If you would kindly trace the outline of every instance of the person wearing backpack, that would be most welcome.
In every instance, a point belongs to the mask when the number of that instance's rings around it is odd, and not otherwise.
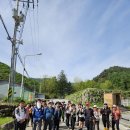
[[[36,129],[38,126],[38,130],[41,130],[42,123],[43,115],[44,117],[43,113],[44,115],[44,110],[41,104],[41,100],[39,98],[36,103],[36,107],[35,105],[32,112],[33,118],[33,130],[37,130]]]
[[[54,126],[54,114],[55,108],[51,106],[53,105],[52,102],[49,102],[48,105],[44,110],[44,130],[47,130],[48,125],[49,126],[49,130],[52,130]]]
[[[110,124],[110,119],[109,119],[111,112],[110,108],[109,108],[107,103],[104,103],[104,107],[103,110],[102,108],[100,112],[102,116],[102,121],[104,126],[104,130],[109,130]]]
[[[113,105],[112,112],[112,130],[115,130],[115,124],[117,129],[118,130],[120,130],[119,126],[121,117],[121,112],[120,108],[115,105]]]
[[[55,104],[56,106],[54,114],[54,126],[53,130],[59,130],[59,126],[61,118],[62,112],[61,108],[60,107],[60,103],[58,102]]]
[[[26,128],[26,120],[27,114],[26,110],[24,106],[25,106],[25,103],[22,99],[19,105],[15,110],[16,124],[15,123],[16,127],[15,125],[15,130],[25,130]]]
[[[85,119],[85,125],[87,128],[87,130],[93,130],[93,121],[94,117],[93,110],[94,109],[90,108],[90,103],[88,101],[86,104],[86,107],[84,111]]]

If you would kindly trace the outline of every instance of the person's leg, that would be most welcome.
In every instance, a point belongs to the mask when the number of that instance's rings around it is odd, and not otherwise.
[[[107,126],[107,130],[109,130],[110,122],[108,118],[106,121]]]
[[[37,125],[38,125],[38,130],[41,130],[42,122],[42,120],[40,120]]]
[[[74,130],[75,122],[75,118],[73,116],[71,120],[72,126],[71,124],[72,130]]]
[[[64,123],[64,111],[62,109],[62,120]]]
[[[96,120],[94,120],[93,125],[93,130],[95,130],[95,126],[97,125],[96,122]]]
[[[115,120],[112,119],[112,130],[115,130]]]
[[[119,119],[115,121],[117,130],[119,130]]]
[[[26,128],[26,121],[22,123],[19,123],[19,129],[21,130],[25,130]]]
[[[104,119],[102,119],[103,124],[104,128],[104,130],[106,130],[106,120]]]
[[[89,120],[85,120],[85,125],[87,128],[87,130],[91,130],[88,128],[90,127],[89,124]]]
[[[16,126],[15,130],[19,130],[20,126],[19,122],[16,122]]]
[[[14,130],[18,130],[17,127],[17,120],[14,120]]]
[[[47,119],[44,123],[44,130],[47,130],[48,123]]]
[[[98,130],[99,130],[99,121],[96,121],[97,129]]]
[[[53,130],[57,129],[56,128],[56,120],[55,118],[54,123]]]
[[[68,128],[69,126],[69,117],[67,115],[66,120],[66,124]]]
[[[89,130],[93,130],[93,121],[91,121],[93,120],[89,121]]]
[[[84,122],[85,121],[81,122],[81,130],[82,130],[84,126]]]
[[[32,129],[35,130],[36,130],[37,123],[35,122],[33,122],[33,125]]]
[[[56,130],[60,130],[59,129],[60,120],[58,120],[56,126],[57,124],[57,126]]]
[[[49,126],[49,130],[53,130],[52,129],[54,126],[54,122],[53,124],[51,120],[48,122]]]

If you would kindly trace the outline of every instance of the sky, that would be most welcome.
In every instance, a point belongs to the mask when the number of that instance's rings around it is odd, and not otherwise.
[[[108,68],[112,66],[130,67],[130,5],[130,0],[39,0],[39,5],[33,9],[31,4],[27,16],[26,21],[22,38],[24,44],[19,46],[19,52],[22,58],[26,55],[30,55],[39,53],[43,53],[41,56],[27,57],[26,60],[26,68],[30,76],[36,78],[41,78],[46,75],[51,76],[57,76],[61,70],[64,70],[68,80],[73,82],[75,79],[86,80],[91,79],[100,74],[103,70]],[[11,36],[13,35],[14,22],[12,18],[12,10],[15,6],[15,2],[12,0],[2,0],[0,6],[0,12]],[[11,61],[11,43],[7,39],[7,35],[0,20],[0,61],[9,65]],[[22,66],[18,59],[17,64],[17,71],[22,73]]]

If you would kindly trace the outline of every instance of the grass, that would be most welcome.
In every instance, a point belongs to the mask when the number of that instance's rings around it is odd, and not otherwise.
[[[7,123],[14,120],[13,119],[12,117],[11,117],[0,117],[0,126]]]

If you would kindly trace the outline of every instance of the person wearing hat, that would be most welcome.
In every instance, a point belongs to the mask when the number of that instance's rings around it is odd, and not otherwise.
[[[111,113],[111,112],[110,108],[109,108],[107,103],[104,103],[104,107],[103,110],[102,108],[100,112],[102,116],[102,121],[104,126],[104,130],[109,130],[109,125],[110,119],[109,121],[109,116]]]
[[[61,108],[62,112],[62,120],[64,123],[65,115],[65,102],[62,102]]]
[[[56,106],[54,114],[54,126],[53,130],[59,130],[59,126],[62,112],[60,108],[60,102],[58,102],[55,104]]]
[[[95,126],[97,126],[97,130],[99,130],[99,125],[100,117],[100,113],[98,108],[97,105],[95,105],[93,106],[94,118],[94,130],[95,130]]]
[[[32,111],[33,121],[33,130],[37,130],[36,129],[38,126],[38,130],[41,130],[42,122],[44,115],[44,110],[42,106],[41,101],[39,98],[36,102],[36,107],[35,105]]]
[[[121,113],[120,109],[117,109],[119,108],[115,105],[113,105],[112,110],[112,130],[115,130],[115,124],[117,129],[118,130],[119,130],[119,121],[121,117]]]
[[[25,107],[25,102],[22,100],[21,100],[18,107],[15,109],[15,115],[16,119],[15,130],[25,130],[26,128],[26,121],[27,113]]]
[[[76,116],[76,108],[75,104],[72,104],[71,107],[71,129],[74,130],[75,128]]]
[[[81,130],[83,129],[85,119],[83,105],[82,104],[78,104],[78,113],[77,111],[78,120],[79,124],[78,122],[79,130]]]
[[[52,107],[53,103],[50,101],[49,100],[48,105],[44,110],[44,130],[47,130],[48,125],[49,126],[49,130],[52,130],[54,126],[54,114],[55,108]]]
[[[88,101],[86,104],[86,107],[84,111],[85,119],[85,125],[87,128],[87,130],[93,130],[93,119],[94,117],[93,110],[94,109],[90,108],[90,103]]]

